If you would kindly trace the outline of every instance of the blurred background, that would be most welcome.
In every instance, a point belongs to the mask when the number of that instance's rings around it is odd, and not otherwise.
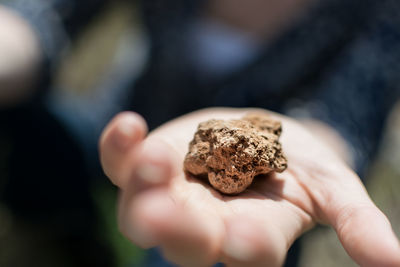
[[[105,124],[116,112],[120,111],[120,107],[107,104],[106,98],[119,97],[109,92],[109,88],[114,87],[115,83],[124,83],[123,79],[117,79],[128,72],[132,75],[139,75],[147,59],[149,45],[134,4],[121,1],[110,2],[69,47],[64,54],[54,82],[55,86],[49,97],[52,108],[62,116],[69,114],[63,121],[68,127],[76,129],[70,136],[77,136],[81,143],[77,144],[83,151],[81,160],[86,162],[85,173],[90,173],[90,190],[86,197],[95,205],[88,208],[95,215],[81,214],[77,211],[72,211],[71,216],[76,218],[70,222],[61,221],[67,217],[57,214],[50,216],[32,216],[21,210],[4,189],[11,188],[26,196],[25,202],[35,202],[35,193],[25,189],[18,188],[18,184],[9,186],[11,182],[7,180],[10,168],[9,161],[15,150],[28,156],[40,147],[19,146],[11,141],[12,132],[2,131],[0,137],[0,194],[4,194],[0,203],[0,266],[35,266],[32,262],[41,262],[41,266],[142,266],[147,252],[135,247],[118,233],[115,214],[116,200],[116,190],[101,173],[96,154],[92,152],[97,140],[99,131],[88,130]],[[366,185],[373,199],[389,218],[397,235],[400,236],[400,129],[400,103],[393,109],[387,123],[377,157],[367,173]],[[333,230],[327,227],[320,226],[307,234],[302,240],[303,247],[300,258],[300,267],[335,266],[356,266],[350,259],[342,248]],[[77,207],[82,203],[73,188],[58,182],[58,173],[64,171],[51,166],[45,171],[52,171],[50,182],[56,194],[62,187],[70,201],[77,200]],[[23,165],[19,167],[24,177],[34,185],[36,177],[29,177],[29,173],[35,171],[35,166]],[[62,159],[62,150],[51,152],[51,157]],[[71,237],[71,231],[78,233],[86,232],[86,237]],[[55,229],[65,223],[69,224],[73,230]],[[85,221],[87,225],[74,227],[75,221]],[[23,139],[33,133],[23,131],[19,136]],[[93,251],[88,251],[89,246]]]

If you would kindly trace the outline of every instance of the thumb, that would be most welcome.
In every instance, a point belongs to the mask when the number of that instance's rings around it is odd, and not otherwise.
[[[385,215],[378,209],[369,197],[361,183],[358,180],[354,183],[350,183],[352,188],[351,193],[346,190],[337,190],[334,198],[335,202],[330,204],[329,214],[327,214],[329,222],[334,228],[343,246],[347,252],[360,266],[371,267],[400,267],[400,245],[398,240],[392,229],[389,221]]]
[[[364,266],[378,267],[400,266],[400,246],[388,220],[382,212],[372,204],[366,206],[362,205],[353,205],[346,208],[340,212],[334,226],[340,240],[346,250],[349,254],[359,265]]]

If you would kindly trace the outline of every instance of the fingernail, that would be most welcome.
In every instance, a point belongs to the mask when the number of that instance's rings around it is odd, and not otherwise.
[[[136,131],[136,122],[133,118],[127,117],[126,117],[117,125],[115,134],[113,138],[115,143],[116,144],[118,148],[122,150],[127,148],[133,139],[134,139]]]
[[[223,248],[222,248],[225,254],[230,257],[239,261],[248,261],[252,260],[255,256],[254,247],[252,243],[247,238],[240,235],[240,229],[230,229],[229,233],[227,234],[227,238],[225,239],[223,244]]]
[[[163,167],[155,165],[156,164],[150,163],[143,163],[137,167],[135,174],[136,174],[137,178],[141,179],[141,180],[151,184],[158,184],[163,183],[166,179],[166,172]]]

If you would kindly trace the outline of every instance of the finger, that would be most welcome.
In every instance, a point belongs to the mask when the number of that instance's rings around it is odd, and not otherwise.
[[[133,112],[123,112],[116,116],[108,125],[103,132],[99,142],[100,158],[103,168],[106,174],[111,180],[115,184],[118,186],[122,185],[121,177],[127,177],[126,171],[130,171],[129,169],[123,168],[131,158],[127,157],[135,147],[135,146],[141,142],[146,134],[147,128],[145,121],[141,116]]]
[[[141,197],[136,196],[135,199],[129,196],[123,191],[120,197],[120,203],[118,211],[119,231],[133,243],[145,249],[159,245],[159,240],[155,235],[155,231],[147,219],[146,213],[148,209],[158,215],[166,211],[170,212],[172,204],[170,199],[163,199],[165,189],[157,189],[149,190],[141,195]],[[160,204],[156,201],[161,198]]]
[[[227,225],[227,236],[224,242],[223,248],[228,266],[232,267],[247,266],[281,266],[284,260],[286,252],[286,245],[284,240],[274,231],[269,231],[269,229],[262,227],[256,223],[244,219],[234,220],[234,222]]]
[[[120,192],[118,215],[120,231],[128,237],[134,243],[145,248],[156,245],[152,238],[145,237],[153,234],[148,234],[150,230],[141,220],[143,216],[140,216],[141,204],[136,201],[139,195],[147,191],[158,192],[157,190],[167,190],[170,182],[174,174],[172,163],[169,157],[170,154],[166,147],[159,143],[146,140],[146,142],[138,147],[128,156],[136,160],[127,161],[121,167],[130,171],[129,175],[121,179],[125,181]],[[158,195],[154,193],[153,197],[157,199]]]
[[[224,260],[228,267],[259,266],[282,266],[288,249],[287,240],[282,236],[277,228],[273,227],[267,227],[255,221],[242,217],[238,217],[227,224],[226,237],[223,244]]]
[[[129,217],[129,221],[130,231],[124,233],[137,244],[147,247],[158,245],[160,246],[167,260],[178,264],[181,266],[208,266],[217,261],[218,256],[223,225],[214,219],[203,214],[193,214],[184,209],[181,205],[174,202],[164,187],[143,192],[133,200],[130,206]]]
[[[371,202],[365,203],[349,203],[338,212],[334,223],[334,227],[338,235],[341,242],[348,253],[360,266],[380,267],[400,266],[400,246],[397,238],[393,232],[390,223],[384,214]]]
[[[182,203],[174,203],[167,191],[171,192],[173,185],[171,181],[182,168],[181,163],[177,164],[177,157],[174,150],[170,149],[168,145],[156,139],[148,138],[144,143],[143,147],[139,149],[140,157],[135,165],[129,188],[125,194],[132,196],[125,202],[126,207],[133,213],[131,226],[137,224],[136,232],[145,226],[144,232],[150,233],[150,241],[137,240],[143,245],[159,245],[167,259],[182,266],[209,266],[216,261],[220,251],[220,245],[224,226],[222,221],[218,221],[217,217],[202,213],[196,213],[196,207],[184,207]],[[157,211],[162,208],[163,212]]]
[[[121,177],[125,182],[126,186],[122,187],[131,197],[145,190],[157,187],[168,185],[173,177],[177,174],[178,170],[176,164],[176,156],[174,151],[170,149],[168,145],[163,142],[156,139],[148,138],[135,149],[132,152],[128,157],[126,165],[122,165],[122,167],[131,171],[127,178]]]
[[[168,260],[181,266],[210,266],[217,262],[220,255],[220,251],[222,239],[224,232],[224,226],[222,220],[218,217],[203,213],[196,213],[183,207],[178,204],[176,210],[163,216],[156,218],[152,218],[153,223],[158,226],[158,234],[160,238],[160,243],[164,257]]]
[[[361,183],[356,179],[352,179],[349,176],[347,182],[338,190],[331,194],[331,201],[328,202],[326,209],[330,224],[334,227],[343,246],[347,252],[359,265],[364,266],[376,267],[381,266],[385,267],[396,266],[400,266],[400,246],[397,238],[393,232],[390,223],[386,217],[374,204],[369,197]]]
[[[235,212],[235,217],[228,217],[226,220],[227,233],[223,248],[225,257],[224,262],[228,263],[228,266],[282,266],[289,248],[298,237],[314,225],[313,221],[310,215],[291,203],[282,199],[278,196],[270,195],[271,198],[263,199],[252,198],[252,205],[245,208],[241,205],[241,200],[230,200],[230,204]],[[260,191],[269,189],[259,188]],[[247,197],[246,192],[242,197]]]

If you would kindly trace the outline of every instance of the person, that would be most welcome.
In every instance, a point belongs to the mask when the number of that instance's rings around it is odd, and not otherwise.
[[[206,266],[220,261],[232,266],[278,266],[283,264],[288,249],[299,236],[319,222],[334,227],[345,249],[356,262],[363,266],[400,266],[399,243],[387,219],[371,201],[357,175],[350,169],[349,164],[361,175],[375,153],[386,116],[398,95],[399,43],[397,11],[400,5],[395,1],[344,1],[340,0],[312,1],[245,1],[159,1],[141,1],[143,17],[151,44],[148,62],[140,78],[132,82],[128,108],[141,113],[121,113],[107,125],[100,140],[101,160],[105,172],[121,190],[118,216],[122,232],[134,243],[144,247],[160,246],[166,258],[183,266]],[[244,194],[236,197],[222,197],[214,194],[205,186],[183,175],[182,163],[187,144],[198,122],[211,118],[238,118],[248,111],[248,105],[301,117],[301,123],[273,112],[283,123],[282,142],[289,161],[289,170],[265,181]],[[36,13],[27,12],[33,7],[19,0],[8,4],[23,15],[37,27],[46,63],[52,65],[65,44],[65,37],[74,36],[93,14],[103,6],[104,1],[65,1],[35,3]],[[208,108],[213,106],[228,106],[242,109]],[[146,131],[163,124],[146,136]],[[48,14],[43,17],[31,14]]]

